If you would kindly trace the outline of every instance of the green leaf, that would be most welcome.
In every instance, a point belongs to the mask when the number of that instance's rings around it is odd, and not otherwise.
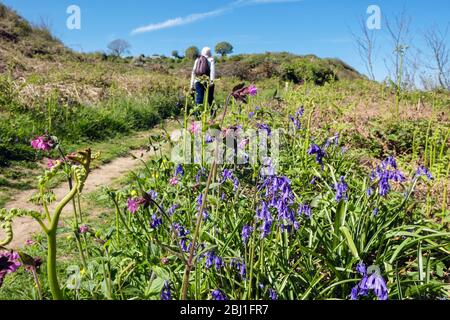
[[[345,223],[345,219],[347,208],[346,202],[342,200],[341,200],[336,210],[336,213],[334,221],[334,231],[333,248],[337,247],[339,243],[341,238],[340,235],[340,229]]]
[[[158,277],[152,281],[152,282],[150,286],[146,292],[146,296],[150,297],[160,295],[166,281],[165,279]]]
[[[344,226],[343,225],[340,229],[340,230],[343,234],[345,237],[350,250],[355,258],[359,260],[360,260],[360,258],[357,249],[355,245],[352,237],[349,230]]]

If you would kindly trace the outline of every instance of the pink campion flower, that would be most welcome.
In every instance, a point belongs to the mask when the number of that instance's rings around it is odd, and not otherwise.
[[[172,177],[169,181],[170,185],[174,186],[178,185],[179,181],[178,181],[177,177]]]
[[[192,122],[194,123],[191,123],[189,130],[192,134],[196,134],[200,131],[200,127],[198,123],[196,122]]]
[[[33,240],[29,239],[25,241],[25,245],[30,246],[34,245],[35,243]]]
[[[4,253],[0,253],[0,287],[2,286],[4,278],[5,278],[7,274],[13,273],[17,271],[17,269],[21,266],[19,254],[16,252],[6,252]]]
[[[256,86],[252,85],[250,85],[247,90],[248,94],[251,96],[256,96],[258,94],[258,90]]]
[[[88,226],[87,225],[83,225],[79,227],[79,230],[80,234],[85,234],[89,232],[90,230]]]
[[[35,150],[50,151],[52,150],[55,144],[51,137],[47,136],[40,136],[31,141],[31,145]]]
[[[141,204],[141,203],[140,199],[134,199],[130,198],[129,200],[128,198],[127,206],[130,213],[135,214],[138,210]]]

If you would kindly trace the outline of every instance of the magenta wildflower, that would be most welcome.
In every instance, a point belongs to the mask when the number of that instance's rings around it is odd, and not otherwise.
[[[177,177],[173,177],[169,180],[169,184],[173,186],[174,186],[178,185],[179,181],[178,181]]]
[[[247,93],[251,96],[256,96],[258,94],[258,90],[256,86],[254,85],[250,85],[247,90]]]
[[[79,228],[79,233],[81,234],[85,234],[89,232],[90,230],[90,228],[86,225],[81,225]]]
[[[135,214],[138,210],[141,204],[139,199],[135,199],[130,198],[128,201],[127,206],[130,213]]]
[[[193,134],[197,134],[200,130],[200,125],[196,122],[192,122],[189,128],[189,132],[191,132]]]
[[[55,147],[56,143],[53,139],[53,138],[48,135],[43,135],[45,136],[40,136],[31,141],[31,145],[35,150],[50,151]]]
[[[5,253],[0,253],[0,287],[2,286],[4,278],[5,278],[7,274],[10,274],[16,272],[17,270],[21,265],[19,261],[20,258],[18,253],[16,252],[7,252]]]

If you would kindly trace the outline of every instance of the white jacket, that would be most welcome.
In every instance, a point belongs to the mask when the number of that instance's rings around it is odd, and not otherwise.
[[[214,82],[215,78],[215,62],[213,57],[209,57],[205,56],[207,58],[210,68],[211,73],[210,74],[210,80],[211,86]],[[199,82],[195,75],[195,70],[197,66],[199,60],[198,57],[195,61],[194,66],[192,72],[190,85],[192,89],[193,87],[194,89],[195,83]]]

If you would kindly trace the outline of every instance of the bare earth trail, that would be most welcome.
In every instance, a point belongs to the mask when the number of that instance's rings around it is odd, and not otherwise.
[[[138,150],[130,150],[128,156],[117,158],[109,163],[92,170],[85,184],[81,197],[83,203],[83,197],[86,195],[96,191],[103,187],[111,184],[116,180],[124,176],[129,172],[136,170],[143,165],[142,161],[149,160],[155,153],[154,151]],[[16,218],[13,222],[13,232],[14,236],[13,240],[7,247],[17,249],[25,245],[26,240],[31,239],[33,235],[41,230],[39,224],[31,217]],[[8,202],[5,207],[7,209],[18,208],[32,210],[39,212],[43,211],[42,207],[30,203],[29,200],[38,190],[28,190],[19,193]],[[63,182],[53,190],[57,200],[48,206],[51,214],[60,200],[67,194],[68,190],[67,182]],[[71,217],[73,214],[72,204],[70,202],[64,209],[62,213],[62,217]],[[91,212],[90,216],[96,215]]]

